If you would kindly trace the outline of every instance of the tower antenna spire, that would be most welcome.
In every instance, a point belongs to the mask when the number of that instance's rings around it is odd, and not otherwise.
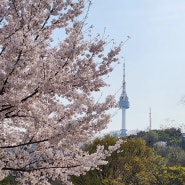
[[[151,110],[151,106],[149,109],[149,131],[151,131],[152,127],[152,123]]]
[[[126,87],[125,74],[125,61],[123,64],[123,90],[126,91]]]
[[[119,100],[119,106],[122,110],[122,123],[121,136],[124,137],[126,136],[126,130],[127,132],[126,127],[126,109],[130,108],[129,107],[129,103],[128,98],[126,92],[126,88],[125,73],[125,63],[123,63],[123,82],[122,89],[122,93]]]

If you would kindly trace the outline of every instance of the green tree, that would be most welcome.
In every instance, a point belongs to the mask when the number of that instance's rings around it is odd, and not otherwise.
[[[112,152],[112,155],[107,158],[108,162],[107,166],[101,166],[99,170],[94,170],[87,173],[86,175],[82,175],[78,177],[71,177],[72,181],[75,185],[151,185],[149,184],[158,185],[167,185],[167,168],[162,158],[163,157],[158,156],[154,154],[153,149],[149,148],[142,139],[126,138],[118,151]],[[90,153],[94,151],[97,145],[103,145],[107,148],[112,145],[116,142],[116,138],[109,136],[104,137],[106,138],[101,139],[97,139],[90,145],[86,146],[85,150],[88,150]]]
[[[179,146],[181,145],[183,136],[180,129],[178,128],[177,128],[171,127],[173,128],[168,128],[163,130],[159,130],[157,131],[159,136],[159,140],[162,141],[166,141],[168,146]]]
[[[13,176],[9,176],[5,177],[1,182],[0,180],[0,185],[18,185],[18,181],[17,183],[15,179]]]
[[[155,151],[156,154],[161,156],[165,158],[165,162],[166,161],[168,166],[172,166],[177,165],[185,166],[185,138],[179,128],[175,128],[171,127],[173,128],[169,128],[162,130],[152,130],[148,132],[142,131],[137,133],[137,135],[130,135],[129,138],[139,138],[143,139],[146,143],[147,146],[152,147]]]
[[[153,147],[156,142],[162,141],[167,142],[167,145],[170,146],[177,146],[184,147],[185,145],[185,140],[181,131],[179,128],[175,128],[171,127],[173,128],[169,128],[162,130],[152,130],[148,132],[142,131],[138,132],[137,135],[132,135],[128,137],[133,138],[141,138],[146,141],[147,146]]]
[[[185,166],[185,152],[181,147],[177,146],[169,146],[167,149],[167,154],[166,158],[168,166],[172,166],[177,165]]]
[[[152,147],[153,147],[154,144],[159,140],[158,136],[158,132],[157,134],[156,130],[153,130],[148,132],[142,131],[138,132],[137,135],[132,135],[128,137],[133,138],[141,138],[145,141],[147,146]]]
[[[176,185],[185,185],[185,168],[180,166],[172,166],[174,167],[169,167],[168,170],[168,178],[170,183],[167,185],[173,185],[171,184]]]

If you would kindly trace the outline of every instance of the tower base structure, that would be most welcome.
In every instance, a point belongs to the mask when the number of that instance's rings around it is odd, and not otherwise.
[[[125,129],[121,129],[120,132],[120,136],[122,137],[126,137],[127,133],[126,135],[127,130]]]

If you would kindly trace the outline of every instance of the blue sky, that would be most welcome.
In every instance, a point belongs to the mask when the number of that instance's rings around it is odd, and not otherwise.
[[[185,105],[181,101],[182,97],[185,96],[185,0],[105,0],[94,0],[88,16],[88,24],[94,25],[94,32],[102,34],[104,29],[106,26],[106,34],[113,38],[118,42],[126,40],[128,34],[131,38],[124,46],[121,54],[124,58],[124,60],[120,58],[121,63],[125,60],[126,66],[126,86],[127,92],[130,102],[130,107],[127,111],[126,125],[128,130],[146,130],[149,124],[149,107],[151,107],[152,113],[152,128],[155,129],[162,127],[185,125]],[[104,89],[104,93],[115,94],[121,86],[122,82],[122,64],[121,64],[119,64],[109,78],[108,81],[111,87]],[[109,123],[107,131],[118,130],[121,128],[121,109],[112,118],[112,122]],[[117,101],[121,93],[121,90],[116,96]]]

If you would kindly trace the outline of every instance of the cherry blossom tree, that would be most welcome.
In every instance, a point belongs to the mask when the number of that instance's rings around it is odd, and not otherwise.
[[[69,175],[79,175],[106,163],[104,158],[119,147],[120,142],[106,150],[102,146],[98,146],[97,150],[94,154],[89,154],[81,149],[84,143],[92,139],[93,136],[105,128],[110,118],[107,110],[115,106],[115,103],[112,96],[106,97],[104,101],[95,101],[93,94],[100,91],[106,84],[103,79],[108,73],[112,71],[112,64],[118,62],[118,56],[122,44],[114,45],[105,51],[108,41],[98,35],[92,38],[91,33],[91,26],[87,27],[86,20],[91,1],[86,0],[1,0],[0,7],[0,179],[2,179],[10,174],[15,176],[20,184],[50,184],[48,180],[60,180],[65,184],[71,184],[69,180]],[[58,38],[53,38],[57,31]]]

